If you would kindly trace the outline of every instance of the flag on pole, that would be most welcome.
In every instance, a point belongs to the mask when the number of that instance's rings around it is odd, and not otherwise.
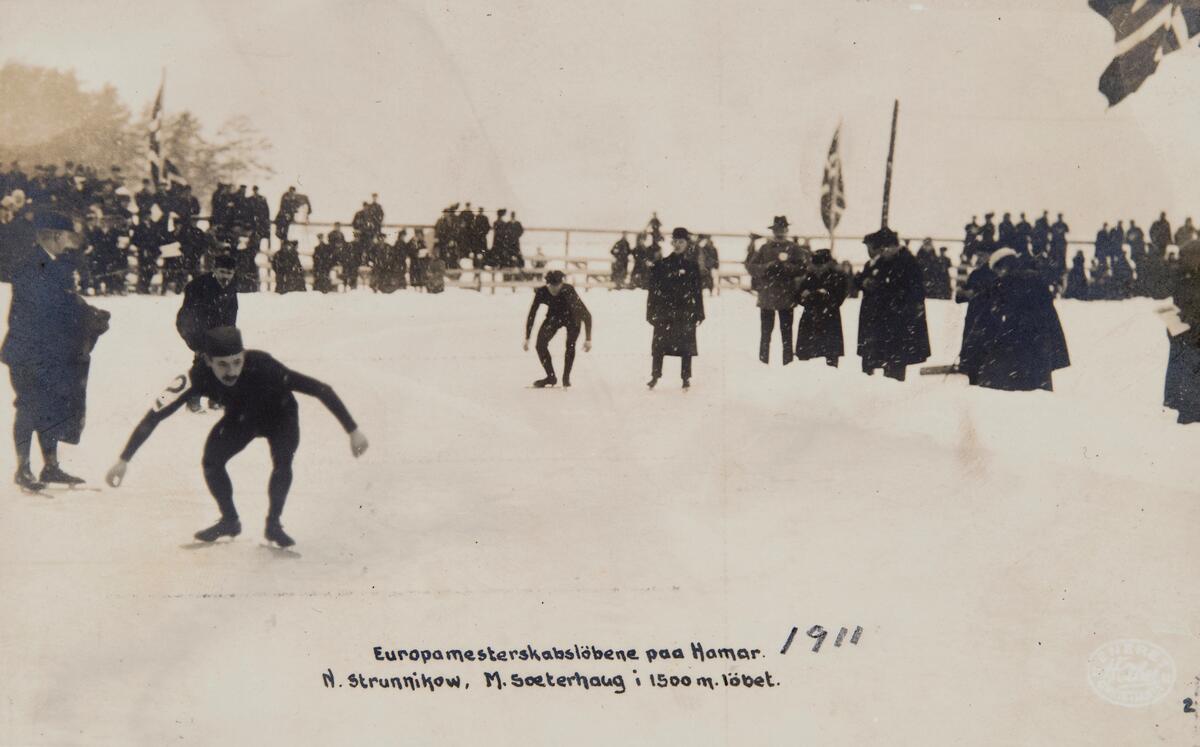
[[[1139,88],[1157,69],[1160,62],[1165,55],[1178,50],[1200,34],[1200,0],[1089,0],[1089,7],[1107,19],[1114,29],[1116,45],[1113,60],[1100,77],[1099,89],[1107,98],[1111,108]]]
[[[188,184],[186,179],[175,164],[168,158],[163,158],[163,174],[168,185],[177,184],[182,186]]]
[[[822,220],[827,230],[832,234],[839,222],[841,215],[845,208],[842,167],[839,150],[840,123],[832,139],[824,170],[820,206]]]
[[[165,71],[153,106],[149,128],[149,163],[151,178],[156,187],[161,183],[164,167],[159,137],[162,121],[163,90],[165,83]]]

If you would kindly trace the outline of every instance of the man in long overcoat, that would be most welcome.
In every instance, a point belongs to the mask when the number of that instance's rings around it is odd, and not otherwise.
[[[698,354],[696,331],[705,318],[701,280],[697,264],[686,256],[691,236],[685,227],[674,228],[671,244],[673,253],[652,265],[648,279],[647,320],[654,328],[652,344],[652,377],[647,386],[653,388],[661,377],[664,356],[677,356],[681,358],[681,375],[683,389],[689,388],[691,375],[691,358]]]
[[[906,367],[927,360],[930,353],[922,275],[915,258],[907,249],[901,247],[896,233],[886,227],[863,238],[869,252],[878,252],[862,271],[860,283],[862,290],[858,336],[858,349],[864,373],[873,374],[875,369],[882,368],[885,376],[901,381],[905,379]]]
[[[78,484],[84,481],[65,472],[58,464],[57,446],[60,441],[78,445],[84,425],[86,409],[86,391],[91,351],[99,335],[107,329],[108,312],[89,307],[77,291],[70,263],[57,259],[64,252],[78,248],[83,241],[78,228],[69,215],[43,210],[34,217],[35,245],[12,275],[12,295],[7,332],[0,350],[0,360],[9,366],[11,385],[16,396],[13,432],[17,459],[16,484],[27,490],[38,491],[47,483]],[[35,479],[29,462],[33,433],[37,433],[44,464],[39,478]]]

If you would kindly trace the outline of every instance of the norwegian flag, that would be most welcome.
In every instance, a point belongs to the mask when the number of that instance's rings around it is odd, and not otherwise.
[[[832,233],[839,223],[841,215],[845,209],[845,205],[842,166],[839,150],[840,123],[832,139],[823,175],[820,209],[823,222],[827,230]]]
[[[1200,0],[1089,0],[1089,7],[1107,19],[1115,31],[1116,48],[1113,60],[1101,75],[1098,89],[1107,97],[1110,107],[1114,106],[1139,88],[1157,69],[1160,62],[1165,55],[1178,50],[1200,34]]]
[[[151,177],[155,185],[160,185],[164,167],[159,134],[162,124],[163,89],[165,84],[165,76],[160,84],[154,104],[149,125],[149,163]]]

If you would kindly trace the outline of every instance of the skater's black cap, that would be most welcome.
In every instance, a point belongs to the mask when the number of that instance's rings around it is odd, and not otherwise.
[[[564,282],[565,276],[563,272],[559,270],[551,270],[546,274],[545,279],[548,284],[555,285]]]
[[[231,356],[243,352],[244,348],[240,331],[236,327],[227,326],[211,329],[205,334],[204,352],[211,357]]]
[[[681,239],[686,240],[690,240],[691,238],[689,231],[683,227],[675,227],[672,233],[672,240],[677,240]]]
[[[236,269],[236,258],[228,254],[217,256],[214,262],[214,267],[222,269]]]

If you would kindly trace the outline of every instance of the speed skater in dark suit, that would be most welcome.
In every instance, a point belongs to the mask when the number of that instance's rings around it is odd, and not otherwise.
[[[539,330],[536,345],[536,351],[547,376],[533,383],[533,387],[542,388],[555,385],[557,380],[549,347],[550,342],[560,329],[566,329],[566,343],[563,378],[563,387],[571,387],[570,378],[575,356],[575,348],[581,325],[587,330],[584,345],[585,353],[591,350],[592,316],[572,285],[565,284],[563,271],[553,270],[546,274],[546,285],[537,289],[527,318],[524,346],[524,350],[529,350],[529,342],[539,306],[547,306],[547,313]]]
[[[269,508],[264,537],[284,548],[295,543],[281,527],[281,516],[292,480],[292,463],[300,435],[296,391],[318,398],[349,434],[352,454],[356,457],[365,452],[369,443],[334,390],[329,385],[289,369],[264,351],[244,350],[240,331],[234,327],[220,327],[206,332],[203,358],[187,373],[176,376],[132,433],[116,464],[108,472],[105,481],[114,488],[121,485],[131,459],[160,423],[194,396],[205,396],[223,405],[224,416],[212,429],[205,444],[202,461],[204,477],[222,515],[217,523],[195,534],[196,539],[210,543],[224,536],[237,536],[242,530],[233,499],[233,487],[225,465],[256,438],[267,438],[273,465],[269,483]]]

